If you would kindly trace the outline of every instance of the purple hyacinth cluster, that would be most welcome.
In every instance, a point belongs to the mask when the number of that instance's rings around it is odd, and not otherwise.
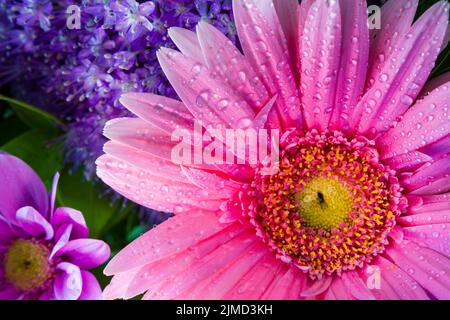
[[[147,1],[125,0],[4,0],[0,2],[0,84],[8,84],[14,96],[46,110],[60,117],[68,125],[65,140],[66,160],[76,166],[84,166],[87,178],[94,177],[94,161],[100,154],[104,142],[102,131],[105,121],[129,114],[119,103],[117,98],[123,93],[133,91],[150,92],[176,98],[176,94],[165,77],[156,59],[156,52],[159,47],[174,47],[167,33],[169,27],[175,26],[193,29],[200,20],[208,21],[236,42],[236,34],[233,22],[231,0],[159,0]],[[68,19],[74,23],[68,26]]]

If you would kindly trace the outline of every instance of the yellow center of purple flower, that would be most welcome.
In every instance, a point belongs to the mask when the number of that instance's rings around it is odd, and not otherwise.
[[[17,289],[23,291],[28,291],[36,289],[44,285],[51,275],[50,269],[50,265],[48,261],[49,251],[47,247],[31,240],[27,240],[19,239],[12,243],[7,252],[4,260],[6,280]]]
[[[288,262],[309,273],[313,279],[359,267],[370,261],[383,250],[389,233],[395,225],[395,218],[399,213],[398,205],[401,197],[398,181],[393,172],[379,161],[377,152],[370,141],[362,137],[358,137],[348,140],[340,133],[322,134],[313,131],[304,136],[289,137],[281,143],[281,154],[279,172],[272,176],[257,175],[252,185],[252,194],[257,197],[250,215],[263,240],[271,246],[282,260]]]

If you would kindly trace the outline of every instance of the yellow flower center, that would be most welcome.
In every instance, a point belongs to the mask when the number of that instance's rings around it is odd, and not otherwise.
[[[7,281],[13,285],[17,290],[28,291],[39,288],[41,286],[50,278],[50,266],[48,261],[49,253],[48,248],[41,244],[28,240],[19,239],[12,244],[5,255],[5,276]]]
[[[298,208],[300,217],[304,220],[305,224],[310,227],[317,230],[321,229],[329,231],[333,228],[338,227],[341,222],[347,222],[350,213],[354,207],[353,202],[348,190],[345,185],[336,179],[326,178],[315,178],[305,185],[304,189],[301,192],[297,193],[295,197],[298,202]]]

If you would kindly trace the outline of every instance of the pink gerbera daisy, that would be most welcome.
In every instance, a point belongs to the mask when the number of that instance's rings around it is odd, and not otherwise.
[[[163,48],[158,53],[159,63],[183,102],[148,94],[125,94],[120,101],[140,118],[117,119],[106,124],[105,135],[111,140],[104,146],[105,154],[97,160],[98,174],[106,183],[131,200],[153,209],[174,212],[175,216],[139,238],[114,257],[104,272],[115,277],[104,293],[106,298],[130,298],[143,293],[146,299],[449,299],[450,295],[450,209],[448,195],[450,188],[450,125],[448,109],[450,101],[450,77],[445,75],[423,87],[446,40],[449,4],[441,0],[413,23],[418,0],[390,1],[381,9],[381,29],[369,32],[365,0],[304,0],[299,6],[296,0],[273,1],[233,0],[233,6],[238,32],[244,55],[221,33],[206,23],[199,23],[196,34],[176,27],[168,32],[181,52]],[[247,162],[234,165],[175,164],[170,156],[177,143],[170,138],[175,129],[193,130],[195,120],[200,120],[204,128],[267,128],[280,130],[279,171],[270,175],[264,174],[262,165],[251,165]]]

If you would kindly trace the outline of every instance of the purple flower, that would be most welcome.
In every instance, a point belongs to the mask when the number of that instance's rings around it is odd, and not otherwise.
[[[175,26],[194,30],[199,21],[206,21],[217,27],[236,43],[236,32],[231,11],[231,0],[159,0],[147,1],[125,0],[87,0],[83,1],[67,0],[3,0],[0,4],[0,83],[13,82],[15,97],[31,103],[56,115],[67,124],[68,130],[65,140],[66,161],[75,167],[84,166],[86,178],[94,178],[93,162],[101,153],[105,140],[101,133],[104,123],[112,118],[130,115],[117,100],[125,92],[148,92],[176,98],[176,94],[164,75],[156,59],[156,51],[161,47],[175,47],[168,35],[168,29]],[[81,10],[80,29],[69,30],[66,26],[67,6],[77,4]],[[30,98],[30,91],[36,91],[37,86],[42,98],[38,99]]]
[[[64,300],[99,299],[101,295],[101,289],[95,277],[87,270],[98,266],[105,262],[110,256],[110,250],[107,244],[102,241],[88,238],[88,229],[81,212],[71,208],[54,208],[56,190],[58,175],[55,176],[54,182],[50,196],[47,192],[42,182],[33,170],[21,160],[10,155],[0,154],[0,299],[25,299]]]

